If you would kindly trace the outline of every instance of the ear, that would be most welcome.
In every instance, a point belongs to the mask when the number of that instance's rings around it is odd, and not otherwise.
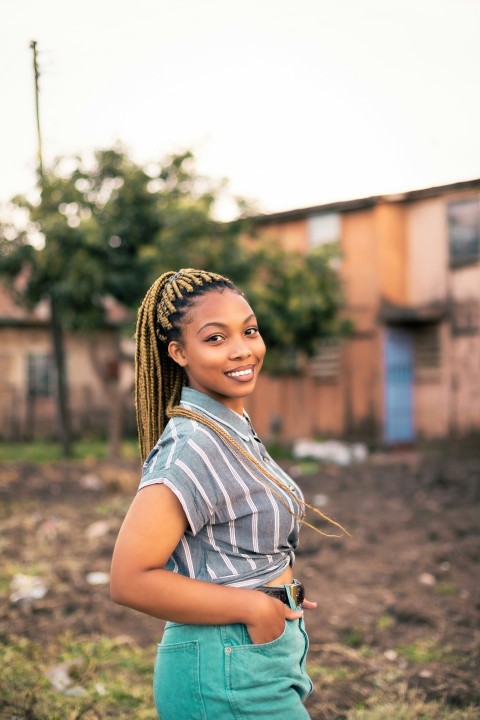
[[[168,353],[172,360],[182,367],[185,367],[187,363],[182,345],[177,341],[171,341],[168,346]]]

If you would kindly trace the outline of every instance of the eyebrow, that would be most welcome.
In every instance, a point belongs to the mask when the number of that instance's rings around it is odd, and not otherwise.
[[[219,321],[213,321],[206,323],[200,327],[196,334],[198,334],[204,329],[208,327],[213,326],[224,328],[228,328],[228,325]],[[251,320],[251,319],[256,317],[254,313],[251,313],[243,322],[243,324],[245,324]]]

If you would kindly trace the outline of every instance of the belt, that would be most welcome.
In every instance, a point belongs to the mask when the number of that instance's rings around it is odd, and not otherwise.
[[[303,584],[299,583],[290,584],[279,586],[262,586],[255,588],[270,596],[280,600],[286,605],[290,605],[287,589],[288,588],[295,605],[301,605],[305,597],[305,589]]]

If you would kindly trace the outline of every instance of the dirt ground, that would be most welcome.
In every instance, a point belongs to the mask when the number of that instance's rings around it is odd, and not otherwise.
[[[415,690],[426,700],[442,700],[454,708],[478,706],[480,718],[480,688],[478,679],[480,587],[477,568],[480,552],[480,459],[427,457],[413,451],[372,457],[367,462],[346,467],[290,462],[284,463],[296,477],[308,500],[346,526],[352,537],[322,538],[304,528],[295,573],[307,586],[307,597],[318,601],[319,607],[305,616],[311,642],[309,665],[316,690],[307,702],[312,718],[328,720],[345,717],[349,708],[366,706],[380,685],[385,696],[398,697]],[[131,461],[113,464],[102,461],[74,461],[43,465],[17,463],[0,466],[0,504],[1,512],[0,639],[25,636],[41,644],[68,630],[75,635],[127,636],[152,651],[161,634],[162,623],[111,603],[104,576],[90,573],[108,573],[114,540],[138,481],[137,463]],[[41,577],[46,594],[36,600],[11,602],[11,579],[20,573]]]

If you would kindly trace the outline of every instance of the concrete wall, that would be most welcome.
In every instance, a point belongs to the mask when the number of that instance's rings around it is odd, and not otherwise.
[[[427,439],[435,439],[448,436],[450,429],[450,399],[451,389],[450,385],[451,369],[451,342],[449,325],[445,320],[438,328],[440,342],[442,363],[439,368],[434,368],[429,371],[415,372],[413,392],[414,396],[414,427],[417,436]]]
[[[480,431],[480,262],[457,268],[450,266],[447,206],[449,201],[470,198],[479,194],[470,192],[465,195],[449,195],[428,199],[408,205],[406,209],[407,217],[408,252],[407,259],[409,304],[419,306],[437,302],[444,303],[447,309],[447,315],[439,326],[441,364],[437,373],[432,373],[430,377],[416,378],[414,389],[415,406],[415,426],[419,436],[430,438],[446,437],[450,434],[459,435]]]
[[[452,430],[458,435],[467,434],[480,430],[480,263],[450,270],[450,298],[452,319],[451,336],[451,411],[453,422]]]
[[[448,234],[446,204],[445,199],[441,197],[421,201],[405,206],[408,243],[407,262],[407,301],[409,305],[416,306],[445,300],[447,296],[448,270],[449,265],[448,250]]]
[[[451,415],[452,419],[451,428],[453,434],[459,436],[480,431],[480,335],[472,336],[465,335],[456,338],[452,344],[451,406]]]

